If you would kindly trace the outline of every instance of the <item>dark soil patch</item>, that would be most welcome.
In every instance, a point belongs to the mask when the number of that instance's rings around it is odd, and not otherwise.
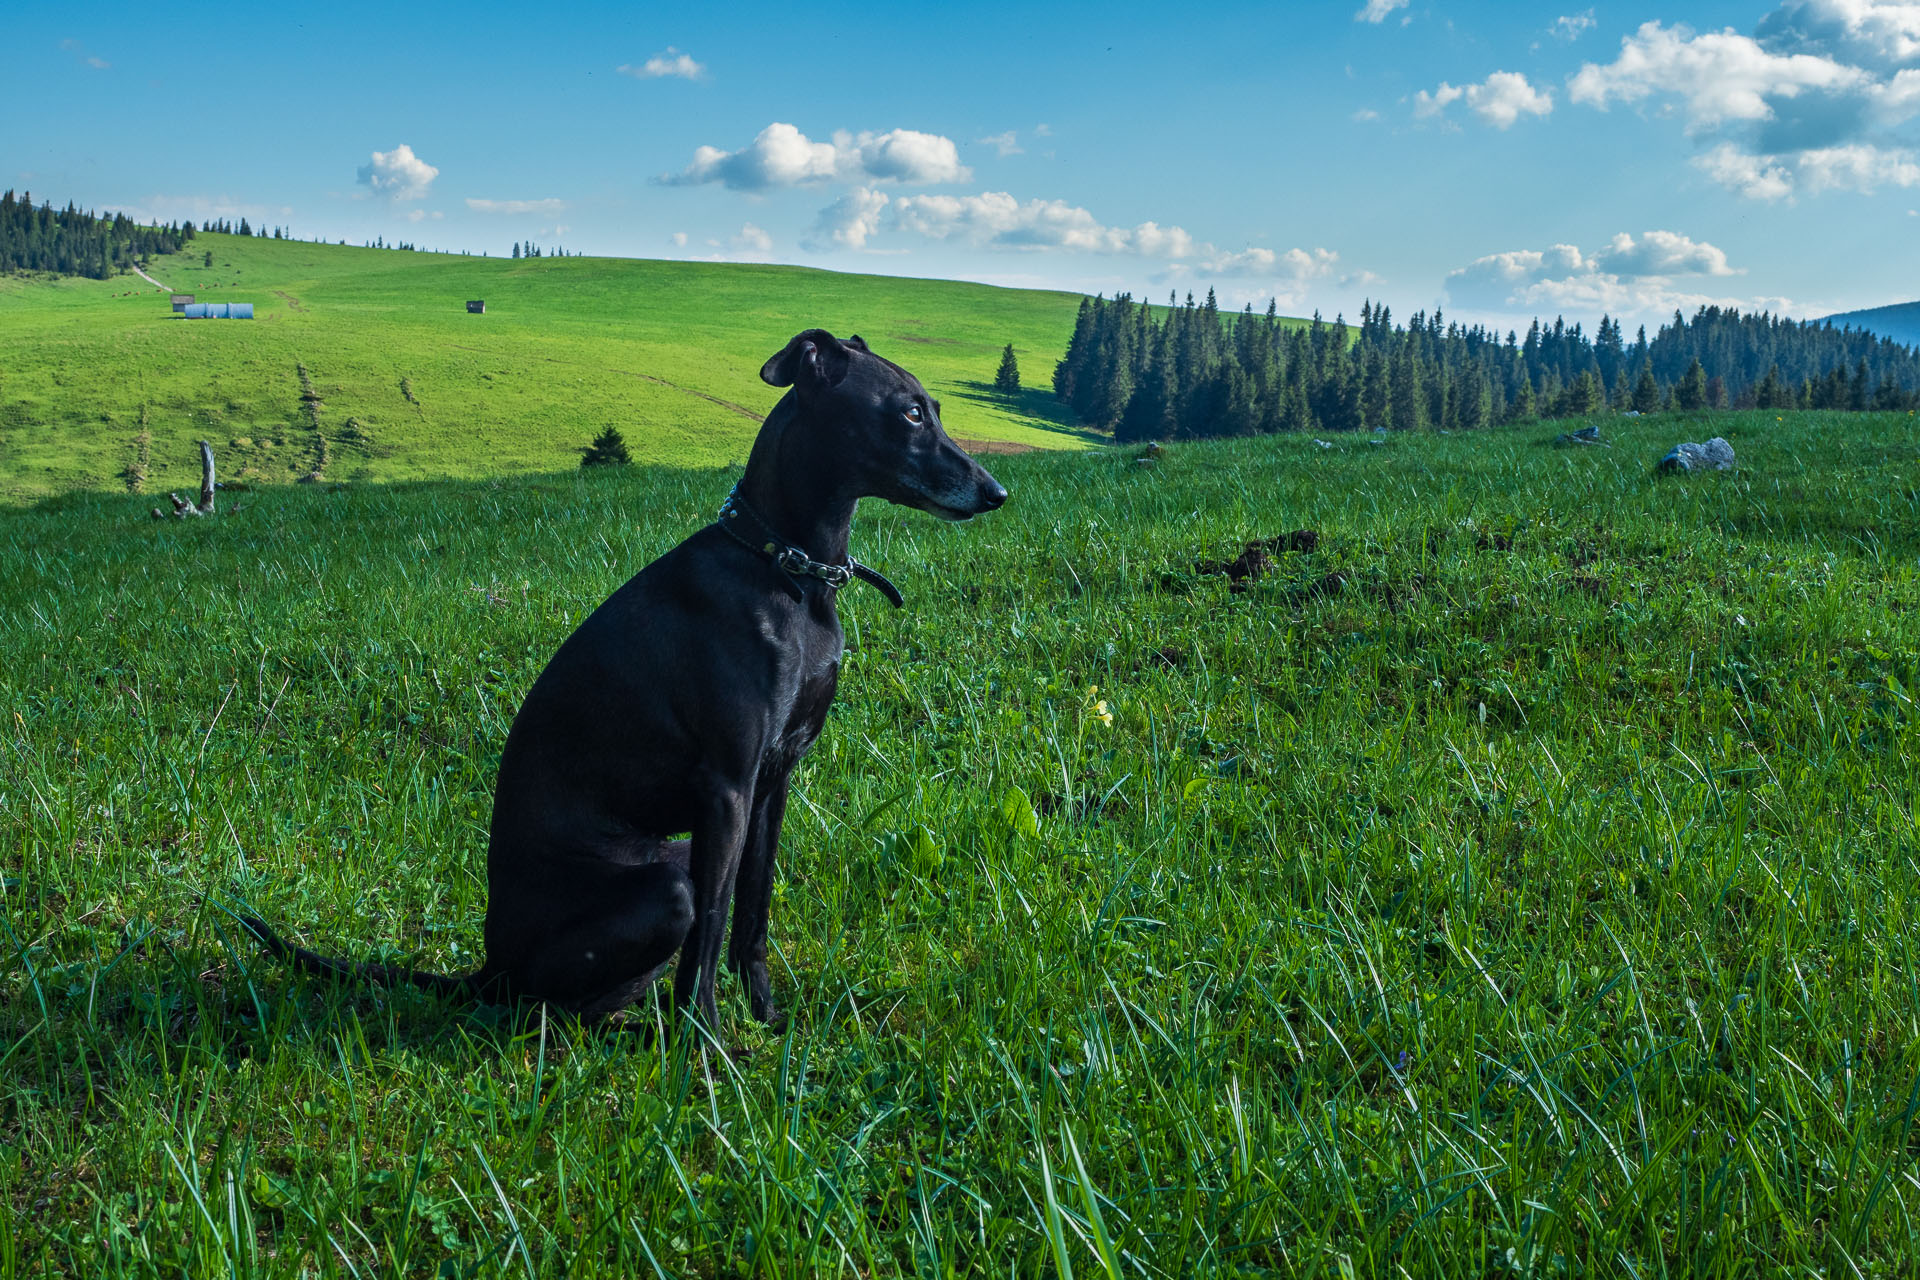
[[[1241,592],[1275,566],[1274,556],[1290,552],[1310,553],[1320,548],[1321,536],[1318,531],[1304,529],[1267,539],[1248,542],[1237,556],[1226,560],[1198,563],[1195,570],[1202,574],[1219,574],[1228,578],[1231,592]]]

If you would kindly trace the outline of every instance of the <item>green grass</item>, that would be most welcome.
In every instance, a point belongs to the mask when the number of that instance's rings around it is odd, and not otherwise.
[[[856,551],[903,585],[907,611],[853,590],[843,693],[794,790],[771,937],[791,1033],[770,1038],[723,984],[724,1055],[688,1034],[670,1044],[302,979],[256,957],[216,904],[253,906],[312,944],[455,969],[477,960],[490,786],[509,717],[558,640],[625,576],[711,516],[731,473],[663,468],[430,485],[310,486],[236,495],[216,520],[152,524],[128,495],[78,494],[0,517],[0,870],[6,885],[0,975],[0,1276],[916,1275],[1721,1276],[1910,1275],[1920,1206],[1920,1003],[1914,689],[1920,686],[1920,429],[1910,417],[1751,414],[1610,424],[1613,449],[1551,449],[1555,427],[1317,446],[1296,437],[1170,449],[1152,466],[1114,449],[996,459],[1010,506],[966,527],[870,505],[856,527]],[[1195,567],[1296,528],[1322,535],[1242,592]],[[1654,481],[1646,469],[1673,441],[1720,433],[1741,452],[1739,473]]]
[[[255,321],[187,321],[173,316],[163,296],[133,275],[105,281],[0,278],[0,502],[19,503],[78,488],[122,488],[146,431],[150,490],[198,486],[197,438],[213,441],[224,476],[251,482],[295,481],[313,470],[320,433],[327,440],[325,479],[382,481],[481,477],[568,467],[602,426],[619,426],[638,460],[696,467],[742,460],[762,415],[778,396],[757,378],[762,362],[803,327],[862,334],[876,350],[917,373],[942,402],[952,435],[1042,447],[1081,447],[1088,441],[1042,392],[1071,332],[1079,296],[948,282],[846,275],[792,267],[578,258],[484,259],[203,234],[183,253],[159,259],[149,274],[205,301],[253,301]],[[990,390],[1002,347],[1014,345],[1030,391],[1012,403]],[[314,419],[305,412],[301,366],[320,402]],[[467,298],[485,299],[487,315],[466,315]]]

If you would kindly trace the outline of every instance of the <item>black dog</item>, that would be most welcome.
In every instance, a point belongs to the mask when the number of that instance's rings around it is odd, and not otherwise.
[[[488,856],[487,959],[477,972],[459,978],[329,959],[285,943],[257,919],[245,922],[270,949],[310,970],[496,998],[544,1001],[584,1016],[609,1014],[638,999],[678,952],[675,1001],[716,1024],[715,979],[729,898],[736,900],[729,959],[746,985],[755,1019],[778,1024],[765,958],[774,864],[792,769],[816,740],[835,692],[843,646],[836,591],[858,576],[901,603],[890,582],[847,556],[856,500],[869,495],[959,521],[1002,505],[1007,491],[945,435],[936,403],[910,373],[870,352],[857,335],[844,342],[817,328],[797,335],[760,370],[764,382],[791,389],[768,416],[722,517],[649,565],[613,594],[565,641],[531,689],[510,730],[498,777]]]

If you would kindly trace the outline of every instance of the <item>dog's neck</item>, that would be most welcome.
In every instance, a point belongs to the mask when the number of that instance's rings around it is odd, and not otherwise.
[[[738,488],[743,499],[769,524],[771,532],[803,550],[810,558],[829,564],[847,563],[852,521],[857,497],[846,492],[844,464],[837,465],[821,446],[818,432],[795,428],[798,412],[790,398],[777,405],[757,437]]]

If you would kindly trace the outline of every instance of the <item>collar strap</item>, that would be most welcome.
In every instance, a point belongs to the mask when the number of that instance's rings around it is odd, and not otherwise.
[[[878,571],[849,557],[844,565],[830,564],[812,559],[799,547],[780,538],[762,518],[740,497],[737,484],[723,504],[716,526],[742,545],[767,558],[780,573],[786,590],[797,600],[805,599],[798,578],[803,576],[819,579],[836,591],[856,578],[873,586],[882,593],[895,609],[903,606],[904,598],[895,585]]]

